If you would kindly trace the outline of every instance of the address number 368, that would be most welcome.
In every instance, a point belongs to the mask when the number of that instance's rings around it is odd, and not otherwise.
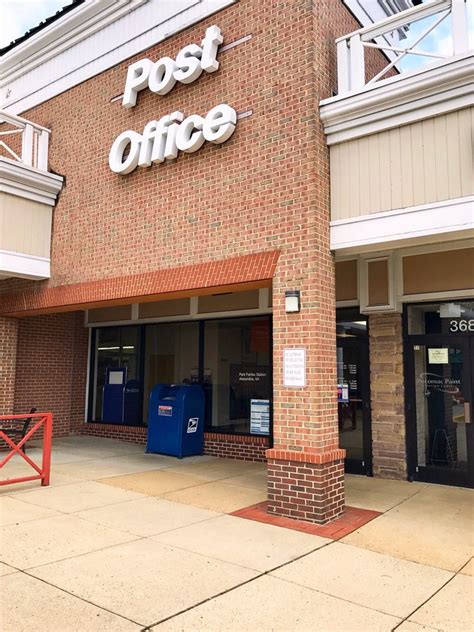
[[[474,332],[474,319],[460,319],[458,320],[451,320],[449,324],[449,328],[450,332],[456,333],[461,332]]]

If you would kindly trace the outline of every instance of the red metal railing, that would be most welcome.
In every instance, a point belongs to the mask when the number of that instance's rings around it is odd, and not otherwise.
[[[6,480],[2,480],[0,475],[0,485],[4,485],[36,480],[41,480],[41,486],[48,486],[50,482],[51,449],[52,437],[52,425],[53,419],[51,413],[29,413],[22,415],[14,415],[0,416],[0,426],[5,422],[16,421],[25,423],[30,418],[32,426],[21,440],[17,444],[0,428],[0,438],[8,444],[11,449],[7,455],[0,462],[0,471],[16,453],[23,458],[37,473],[36,475],[13,478]],[[22,449],[25,444],[41,427],[43,430],[43,442],[42,463],[41,467],[34,462]]]

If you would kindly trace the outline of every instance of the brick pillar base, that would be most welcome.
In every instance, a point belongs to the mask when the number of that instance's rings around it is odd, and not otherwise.
[[[271,449],[266,452],[268,473],[268,512],[282,516],[323,524],[337,518],[343,513],[345,504],[344,489],[344,464],[345,450],[337,449],[330,452],[320,454],[302,453],[275,449]]]

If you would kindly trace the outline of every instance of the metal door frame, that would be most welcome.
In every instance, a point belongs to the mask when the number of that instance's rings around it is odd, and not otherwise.
[[[406,327],[404,333],[405,410],[406,422],[406,443],[408,479],[412,480],[458,486],[469,487],[474,487],[474,430],[472,421],[466,429],[466,433],[469,468],[467,474],[454,469],[448,469],[444,470],[435,466],[419,466],[417,448],[417,426],[415,396],[414,346],[456,346],[463,349],[464,359],[465,382],[468,388],[468,394],[471,407],[471,419],[473,414],[474,374],[472,365],[474,361],[474,336],[470,336],[443,334],[420,334],[408,335]],[[405,318],[405,326],[408,325]]]
[[[358,345],[360,349],[361,367],[359,374],[361,391],[361,395],[363,402],[362,412],[363,434],[363,460],[345,458],[345,472],[353,474],[364,474],[372,477],[373,469],[371,416],[370,368],[370,363],[369,320],[367,316],[360,313],[357,308],[338,308],[336,316],[336,321],[349,320],[363,320],[367,321],[366,338],[337,339],[337,346],[342,348],[345,346]]]

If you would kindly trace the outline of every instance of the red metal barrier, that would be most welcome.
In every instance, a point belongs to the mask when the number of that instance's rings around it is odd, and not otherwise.
[[[6,480],[0,480],[0,485],[4,485],[36,480],[41,480],[41,486],[48,486],[50,482],[51,448],[52,440],[52,425],[53,419],[51,413],[29,413],[22,415],[16,415],[0,416],[0,426],[6,421],[13,421],[24,422],[30,418],[33,426],[17,444],[0,428],[0,438],[8,444],[11,449],[4,459],[0,461],[0,471],[12,457],[16,454],[20,455],[37,473],[36,475],[28,476]],[[26,455],[22,448],[25,444],[40,428],[43,428],[43,443],[42,466],[37,465],[33,460]]]

